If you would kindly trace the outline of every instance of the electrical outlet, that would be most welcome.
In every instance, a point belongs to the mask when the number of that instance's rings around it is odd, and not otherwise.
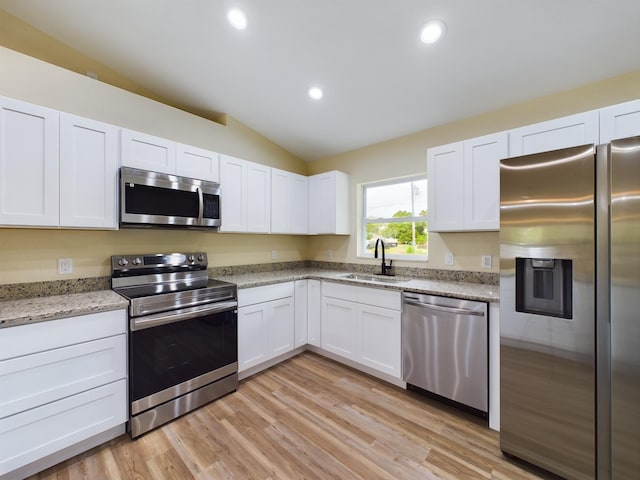
[[[454,253],[448,252],[445,255],[444,263],[448,266],[453,266],[455,261]]]
[[[482,268],[491,269],[492,267],[492,256],[490,255],[482,255],[481,258],[481,262]]]
[[[327,258],[333,258],[333,252],[330,248],[328,251],[327,249]]]
[[[58,273],[61,274],[71,274],[73,271],[73,263],[71,258],[59,258],[58,261]]]
[[[277,250],[272,250],[271,253],[271,258],[272,260],[276,260],[278,257],[278,255]]]

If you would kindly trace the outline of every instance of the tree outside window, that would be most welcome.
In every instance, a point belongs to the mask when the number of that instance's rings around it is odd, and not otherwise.
[[[385,181],[362,185],[363,199],[363,207],[361,241],[361,255],[366,256],[372,255],[376,241],[379,237],[384,240],[387,255],[393,258],[423,260],[427,258],[428,250],[427,211],[427,185],[426,176],[421,176]]]

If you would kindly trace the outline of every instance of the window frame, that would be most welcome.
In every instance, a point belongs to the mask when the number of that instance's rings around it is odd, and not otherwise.
[[[425,173],[363,183],[359,185],[359,198],[361,206],[359,217],[360,228],[358,229],[357,248],[357,257],[369,259],[374,258],[374,254],[367,252],[366,244],[367,240],[367,225],[373,223],[394,223],[417,222],[427,222],[427,216],[397,217],[369,219],[366,218],[367,208],[367,189],[410,182],[421,181],[427,181],[427,174]],[[385,258],[394,260],[418,262],[428,262],[428,233],[427,235],[427,253],[423,255],[409,254],[386,253]]]

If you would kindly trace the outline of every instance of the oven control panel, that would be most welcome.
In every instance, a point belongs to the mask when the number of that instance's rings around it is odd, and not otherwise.
[[[191,253],[146,254],[124,255],[111,256],[111,265],[113,273],[121,273],[126,271],[139,270],[170,271],[178,269],[201,270],[207,269],[207,254],[204,252],[195,252]]]

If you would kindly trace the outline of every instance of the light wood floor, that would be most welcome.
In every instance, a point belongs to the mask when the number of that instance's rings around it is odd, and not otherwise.
[[[238,391],[182,417],[133,441],[123,436],[32,477],[38,479],[324,479],[535,479],[542,478],[503,458],[499,448],[499,436],[476,419],[415,394],[390,385],[312,353],[307,352],[240,383]]]

